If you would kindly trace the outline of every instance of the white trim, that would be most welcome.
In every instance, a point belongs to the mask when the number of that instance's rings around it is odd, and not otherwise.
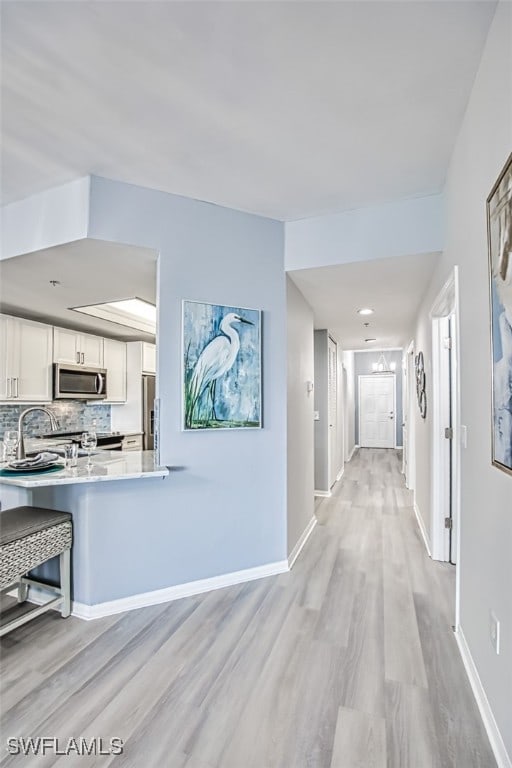
[[[163,603],[200,594],[222,588],[283,573],[289,571],[288,559],[262,565],[205,579],[190,582],[152,591],[129,596],[91,605],[87,605],[76,601],[72,601],[72,615],[80,619],[91,620],[135,609]],[[30,594],[30,602],[38,604],[43,602],[42,593],[31,587]]]
[[[335,483],[339,482],[341,479],[344,473],[344,465],[343,465],[337,474]]]
[[[353,457],[354,454],[357,448],[358,450],[360,446],[357,444],[356,443],[353,447],[347,460],[347,462],[350,462]]]
[[[322,497],[329,498],[332,496],[332,492],[330,490],[328,491],[318,490],[314,490],[314,496],[318,497]]]
[[[430,544],[428,535],[421,513],[415,501],[414,504],[414,510],[415,514],[422,537],[429,557],[432,557],[431,552]]]
[[[456,583],[454,624],[457,629],[460,620],[461,510],[461,428],[460,326],[459,271],[455,265],[448,278],[432,306],[430,313],[432,332],[432,411],[431,428],[432,450],[431,477],[432,507],[431,511],[432,531],[432,558],[444,560],[444,544],[446,533],[444,526],[444,511],[438,502],[441,497],[439,487],[442,476],[439,459],[445,444],[444,432],[439,409],[436,404],[439,400],[439,377],[435,375],[439,365],[439,360],[441,341],[439,332],[439,317],[453,316],[452,341],[452,424],[453,431],[452,452],[453,461],[452,472],[452,516],[453,520],[452,537],[455,541]]]
[[[459,626],[455,636],[465,669],[487,733],[498,767],[499,768],[512,768],[512,759],[508,754],[489,702],[468,645],[461,627]]]
[[[293,549],[288,558],[288,566],[289,570],[291,570],[301,551],[305,545],[309,537],[313,531],[318,521],[315,515],[313,515],[305,529]]]
[[[375,352],[398,351],[403,351],[403,347],[390,347],[380,348],[371,346],[373,347],[369,347],[357,349],[347,349],[342,351],[353,352],[361,352],[370,353]]]

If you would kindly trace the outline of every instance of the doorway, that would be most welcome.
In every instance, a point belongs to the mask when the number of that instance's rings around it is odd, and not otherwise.
[[[459,557],[460,497],[460,390],[458,340],[458,272],[456,267],[438,296],[430,313],[432,328],[432,529],[432,558],[457,565]],[[459,575],[457,568],[456,577],[456,613],[455,624],[458,625]]]
[[[339,467],[337,466],[338,448],[338,412],[337,403],[338,395],[337,348],[337,344],[329,334],[328,339],[328,422],[329,426],[328,437],[328,485],[330,490],[335,484]]]
[[[396,411],[396,379],[395,374],[372,374],[359,376],[359,447],[377,448],[396,448],[396,441],[395,415]]]

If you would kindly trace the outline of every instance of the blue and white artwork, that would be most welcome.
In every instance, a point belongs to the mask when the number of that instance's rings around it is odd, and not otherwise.
[[[184,430],[261,428],[261,314],[259,310],[184,300],[183,305],[183,418]]]
[[[512,154],[487,201],[491,293],[491,321],[492,365],[493,431],[492,460],[494,465],[512,474]]]

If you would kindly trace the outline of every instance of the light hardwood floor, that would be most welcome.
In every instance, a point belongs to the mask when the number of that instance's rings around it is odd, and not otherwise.
[[[129,766],[140,768],[494,768],[495,764],[453,637],[454,568],[431,561],[426,555],[400,471],[400,455],[392,450],[367,450],[357,452],[332,496],[315,505],[319,523],[290,573],[92,622],[46,614],[2,639],[2,753],[4,765]],[[115,757],[12,757],[5,753],[5,739],[12,736],[96,737],[124,739],[124,755]]]

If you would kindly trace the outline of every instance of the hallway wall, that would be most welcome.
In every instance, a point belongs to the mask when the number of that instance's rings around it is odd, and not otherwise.
[[[467,447],[461,457],[460,585],[461,591],[460,624],[508,753],[512,758],[512,708],[509,703],[512,686],[512,478],[491,465],[491,404],[490,325],[486,220],[486,199],[512,148],[512,4],[500,2],[496,11],[461,130],[454,149],[446,184],[446,248],[420,312],[416,336],[416,349],[425,351],[428,399],[431,403],[431,364],[432,346],[429,311],[453,266],[459,265],[460,289],[461,423],[467,426]],[[430,504],[431,421],[417,417],[417,502],[427,530],[431,531]],[[501,622],[501,653],[496,655],[490,642],[489,614],[492,609]]]
[[[315,491],[329,492],[328,441],[329,437],[328,432],[328,330],[314,330],[314,409],[318,414],[318,418],[314,422],[314,479]]]
[[[314,392],[307,392],[307,381],[314,382],[313,321],[313,311],[291,279],[287,277],[286,284],[287,306],[287,496],[287,552],[289,556],[314,515],[314,425],[313,418]]]
[[[343,364],[346,374],[346,380],[345,405],[344,409],[345,415],[345,454],[344,459],[346,463],[350,459],[356,444],[355,435],[355,390],[354,359],[355,353],[350,350],[343,352]]]

